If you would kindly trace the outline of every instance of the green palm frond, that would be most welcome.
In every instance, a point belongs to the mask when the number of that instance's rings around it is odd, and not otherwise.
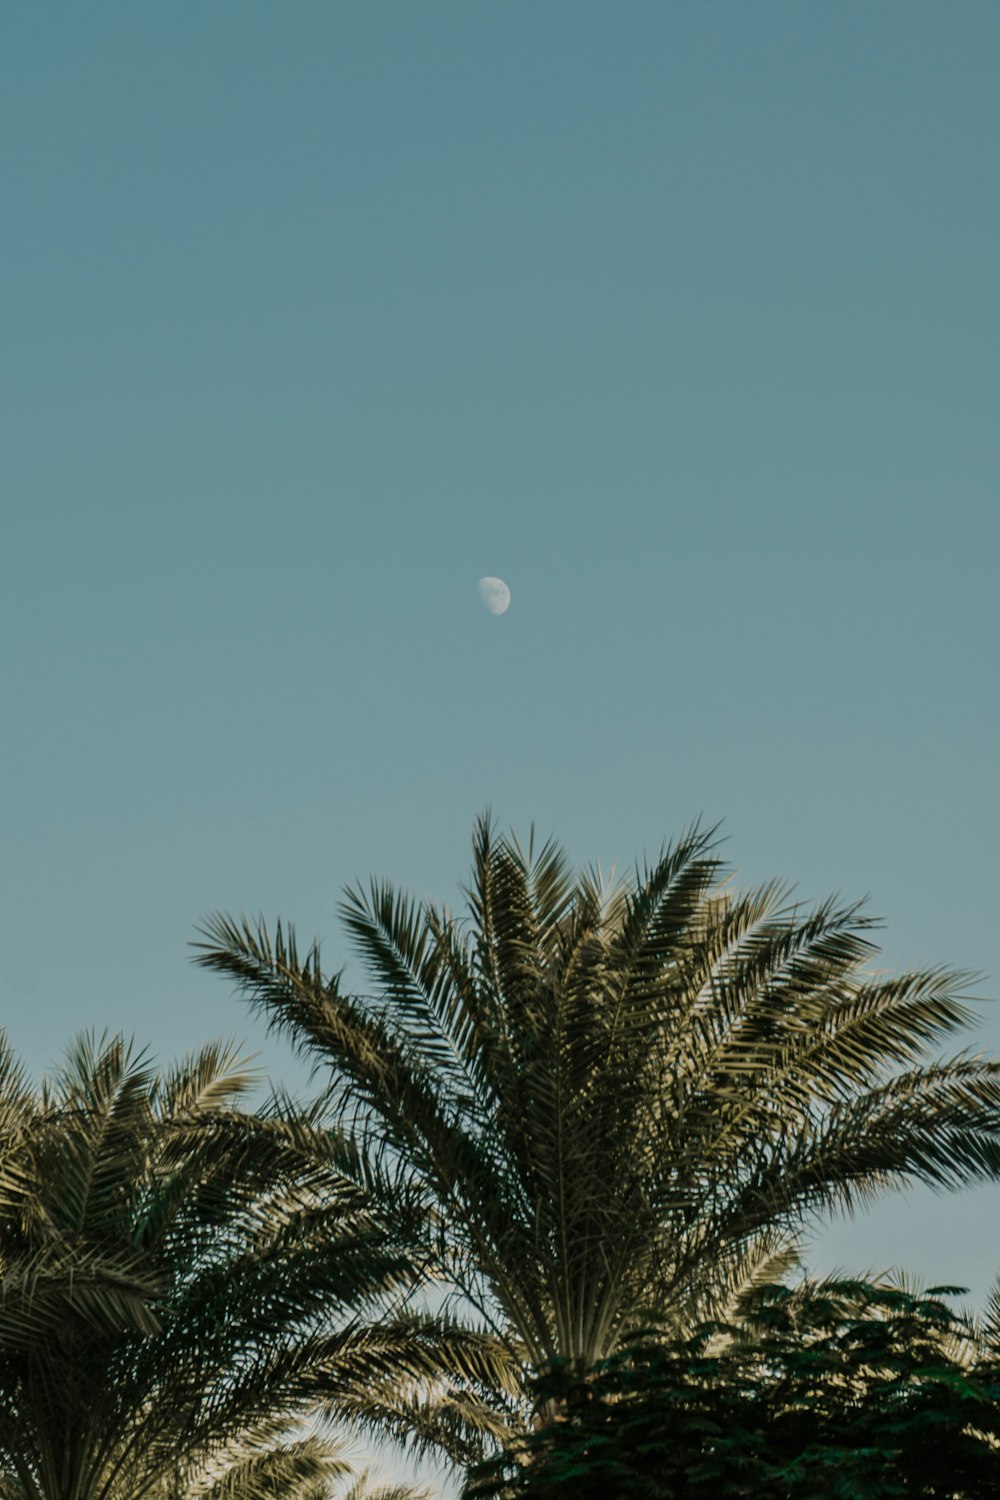
[[[157,1334],[161,1324],[153,1308],[165,1288],[165,1278],[150,1268],[138,1254],[131,1250],[103,1251],[99,1248],[50,1248],[20,1255],[0,1254],[0,1351],[23,1354],[65,1329],[69,1320],[77,1320],[98,1336],[107,1336],[126,1329],[145,1336]]]
[[[369,1470],[360,1475],[343,1496],[343,1500],[431,1500],[431,1491],[422,1485],[418,1487],[403,1483],[382,1484]]]
[[[345,1457],[343,1445],[313,1436],[257,1451],[222,1458],[205,1473],[185,1483],[185,1500],[331,1500],[334,1487],[340,1481],[354,1477],[352,1467]]]

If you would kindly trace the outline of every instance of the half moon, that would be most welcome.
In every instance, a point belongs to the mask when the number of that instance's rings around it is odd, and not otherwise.
[[[509,607],[511,596],[509,588],[503,580],[497,577],[487,576],[479,580],[478,589],[481,601],[487,610],[494,615],[502,615]]]

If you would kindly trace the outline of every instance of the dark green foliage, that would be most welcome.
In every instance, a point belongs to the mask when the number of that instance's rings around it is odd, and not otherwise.
[[[984,1500],[1000,1487],[1000,1368],[986,1349],[976,1349],[973,1331],[934,1294],[918,1297],[898,1288],[854,1281],[789,1288],[771,1285],[747,1294],[738,1323],[704,1325],[689,1339],[640,1343],[580,1374],[567,1361],[553,1365],[535,1384],[538,1425],[516,1450],[476,1471],[465,1493],[469,1500],[676,1500],[682,1497],[753,1497],[757,1500],[886,1500],[911,1495],[940,1500]]]

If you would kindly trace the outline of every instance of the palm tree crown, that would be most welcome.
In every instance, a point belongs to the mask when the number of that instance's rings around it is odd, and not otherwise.
[[[435,1254],[453,1283],[528,1364],[563,1356],[587,1364],[606,1355],[652,1316],[683,1322],[788,1243],[807,1216],[856,1206],[889,1188],[919,1179],[949,1187],[1000,1173],[1000,1064],[963,1054],[943,1062],[933,1057],[937,1044],[973,1015],[960,997],[969,977],[943,968],[888,977],[870,971],[873,923],[856,907],[829,901],[805,912],[774,882],[740,893],[729,886],[711,834],[694,829],[633,876],[609,888],[594,873],[572,874],[558,845],[526,850],[482,818],[475,831],[473,873],[465,916],[406,898],[387,883],[347,891],[341,912],[376,986],[375,995],[351,994],[322,973],[316,948],[300,957],[292,929],[215,918],[204,928],[199,963],[233,976],[249,999],[330,1072],[334,1108],[386,1167],[401,1173],[433,1210],[439,1231]]]
[[[253,1114],[238,1106],[253,1077],[227,1048],[210,1047],[161,1076],[119,1040],[82,1039],[57,1077],[37,1094],[26,1088],[7,1051],[0,1055],[0,1491],[20,1500],[185,1500],[219,1490],[219,1500],[250,1500],[299,1487],[326,1495],[335,1472],[328,1448],[294,1436],[294,1423],[319,1412],[403,1436],[430,1422],[413,1393],[438,1383],[440,1407],[448,1410],[447,1372],[474,1369],[481,1348],[385,1307],[415,1280],[409,1248],[372,1208],[367,1194],[344,1174],[350,1148],[304,1115],[277,1107]]]

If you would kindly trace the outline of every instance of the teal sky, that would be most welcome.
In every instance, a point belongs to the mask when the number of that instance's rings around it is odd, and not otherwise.
[[[165,1058],[222,1033],[261,1045],[262,1032],[219,980],[191,968],[186,945],[199,918],[216,908],[285,915],[324,938],[330,968],[347,958],[333,912],[343,882],[375,872],[447,900],[466,876],[471,822],[488,802],[502,824],[557,833],[577,860],[627,864],[699,815],[724,822],[729,854],[746,879],[783,874],[807,897],[871,894],[890,966],[948,961],[985,972],[984,995],[1000,996],[997,645],[998,484],[1000,9],[994,0],[913,0],[463,3],[459,2],[7,6],[0,25],[3,833],[1,1007],[12,1043],[39,1070],[84,1026],[125,1028]],[[999,1269],[1000,1188],[943,1199],[917,1192],[819,1240],[815,1264],[910,1268],[984,1292]],[[481,574],[503,576],[514,598],[502,619],[486,614],[475,593]],[[283,1049],[265,1042],[266,1061],[287,1082],[305,1077]],[[1000,1013],[987,1007],[975,1045],[1000,1048]]]

